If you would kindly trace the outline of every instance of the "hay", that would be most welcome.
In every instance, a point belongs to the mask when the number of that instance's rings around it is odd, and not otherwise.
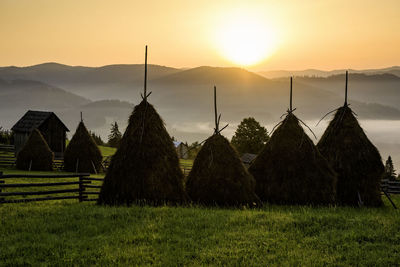
[[[54,155],[39,130],[34,129],[30,135],[27,141],[23,147],[17,155],[16,165],[17,169],[24,170],[47,171],[51,171],[53,168],[53,163]]]
[[[380,181],[384,171],[384,167],[379,153],[375,146],[371,143],[360,126],[351,109],[346,105],[338,109],[333,119],[330,123],[320,140],[317,146],[321,152],[338,174],[337,191],[337,199],[340,204],[349,205],[358,205],[359,200],[358,191],[364,205],[373,206],[380,206],[382,203],[380,192]]]
[[[192,168],[187,179],[186,188],[189,196],[194,202],[205,205],[233,206],[244,205],[252,206],[259,205],[260,201],[254,191],[255,185],[255,180],[248,172],[241,162],[237,153],[230,144],[228,140],[219,134],[214,134],[204,143],[195,160]]]
[[[179,203],[186,200],[183,183],[183,175],[179,165],[179,161],[171,138],[167,132],[163,122],[152,105],[143,100],[139,105],[135,107],[126,130],[121,140],[120,146],[115,154],[112,158],[99,197],[98,204],[120,205],[118,204],[146,203],[156,205],[167,203]]]
[[[66,171],[75,172],[96,173],[101,170],[102,154],[95,142],[93,138],[88,131],[83,122],[80,122],[74,135],[68,145],[64,154],[64,168]]]
[[[333,204],[335,199],[336,175],[310,139],[299,124],[299,121],[290,110],[288,114],[281,124],[274,132],[264,148],[250,167],[249,171],[254,177],[256,181],[256,194],[264,201],[280,204],[301,204],[322,205]]]

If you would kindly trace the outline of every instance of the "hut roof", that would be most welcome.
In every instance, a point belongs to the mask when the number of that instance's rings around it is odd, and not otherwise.
[[[257,156],[257,154],[248,153],[244,153],[241,157],[242,158],[240,158],[242,162],[246,164],[250,164],[254,161]]]
[[[59,121],[63,128],[67,131],[69,131],[69,130],[62,121],[58,118],[54,112],[40,111],[36,111],[28,110],[23,116],[23,117],[10,129],[16,132],[30,133],[34,129],[38,128],[39,127],[44,123],[52,116],[53,116]]]
[[[183,142],[179,141],[173,141],[173,143],[176,148],[180,146],[181,144],[185,144]]]

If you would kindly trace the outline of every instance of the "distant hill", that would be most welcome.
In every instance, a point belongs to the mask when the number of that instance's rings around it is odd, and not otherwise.
[[[36,80],[55,85],[62,85],[68,83],[114,83],[117,81],[123,83],[142,83],[144,76],[144,68],[143,64],[128,64],[110,65],[99,67],[70,66],[56,63],[46,63],[37,65],[25,67],[0,67],[0,78],[7,79],[21,79]],[[148,70],[149,79],[154,79],[166,75],[174,73],[179,71],[179,69],[156,65],[148,64]]]
[[[305,70],[295,71],[282,70],[262,71],[258,72],[265,77],[270,79],[294,76],[298,76],[302,77],[305,76],[326,77],[334,75],[341,74],[345,73],[346,69],[342,69],[329,71],[325,71],[314,69],[309,69]],[[349,69],[350,74],[351,73],[376,74],[389,73],[400,77],[400,66],[393,66],[393,67],[378,69],[373,69],[359,70]]]
[[[4,80],[0,79],[0,103],[2,109],[25,108],[45,108],[49,109],[56,108],[65,108],[76,107],[90,102],[90,100],[64,90],[57,87],[46,84],[42,82],[29,80]]]
[[[190,84],[202,85],[206,85],[231,84],[243,86],[256,86],[263,85],[267,80],[262,76],[244,69],[238,68],[230,68],[216,67],[202,66],[174,73],[154,80],[154,83],[158,84],[162,83],[171,84],[169,83],[177,84],[192,85]]]
[[[400,77],[389,73],[377,74],[373,74],[349,73],[348,91],[349,99],[369,103],[377,103],[395,108],[400,109]],[[326,90],[341,96],[344,96],[345,80],[345,74],[340,74],[327,77],[296,77],[295,80],[308,85]],[[288,78],[279,78],[274,80],[284,80]]]
[[[19,79],[36,80],[62,88],[69,91],[94,100],[109,99],[115,98],[113,94],[121,95],[121,99],[126,99],[132,91],[136,87],[142,87],[144,76],[144,64],[109,65],[100,67],[93,67],[71,66],[54,63],[45,63],[43,64],[26,67],[0,67],[0,79],[8,80]],[[175,73],[181,71],[178,69],[156,65],[148,64],[148,76],[149,80],[156,79],[163,76]]]
[[[55,110],[73,130],[79,119],[81,110],[88,127],[100,131],[106,136],[111,122],[115,120],[123,127],[126,123],[134,105],[141,101],[140,94],[143,87],[143,65],[111,65],[97,68],[78,66],[70,66],[54,63],[48,63],[24,68],[10,67],[0,68],[0,75],[2,82],[0,104],[1,119],[13,122],[29,108]],[[192,138],[198,137],[197,129],[213,120],[213,85],[217,86],[218,102],[223,121],[235,124],[245,117],[252,116],[264,124],[276,123],[287,109],[289,100],[289,80],[285,78],[268,79],[260,75],[241,68],[226,68],[205,66],[189,69],[178,69],[155,65],[149,65],[148,90],[153,92],[149,100],[159,111],[174,136],[182,136],[182,131]],[[377,119],[400,120],[399,78],[389,73],[368,75],[350,73],[349,92],[350,102],[361,119]],[[343,104],[344,77],[342,73],[325,78],[315,77],[295,77],[294,82],[294,105],[297,109],[296,114],[304,120],[317,120],[327,112]],[[13,78],[28,78],[40,81],[13,80]],[[0,122],[0,124],[7,128],[7,123]]]
[[[4,80],[0,79],[0,126],[8,129],[28,110],[56,111],[65,110],[74,110],[83,105],[90,103],[92,101],[54,86],[49,85],[39,81],[23,80]]]
[[[161,109],[165,110],[167,122],[180,122],[192,120],[204,120],[208,119],[212,110],[212,89],[215,84],[218,89],[218,98],[220,108],[226,120],[238,120],[246,114],[259,117],[264,121],[275,120],[287,109],[289,84],[287,78],[268,79],[260,75],[241,68],[233,68],[211,67],[205,66],[183,70],[150,64],[148,72],[149,76],[148,90],[154,92],[150,97],[150,101]],[[89,99],[113,115],[112,109],[121,110],[127,107],[129,102],[134,103],[141,101],[140,96],[143,86],[143,65],[112,65],[96,68],[79,66],[75,67],[54,63],[48,63],[24,68],[8,67],[0,68],[0,77],[10,79],[14,77],[27,77],[46,80],[68,91],[74,95],[78,94],[86,97],[86,102],[72,101],[84,111],[94,110],[94,103],[88,103]],[[359,106],[361,118],[380,119],[385,116],[391,119],[400,118],[398,111],[400,107],[398,88],[400,78],[388,73],[375,75],[355,74],[350,74],[349,89],[349,96],[355,106]],[[315,77],[297,77],[294,81],[294,101],[298,114],[306,119],[317,119],[329,109],[333,109],[342,104],[344,77],[342,73],[325,78]],[[38,105],[46,106],[48,102],[52,102],[54,108],[70,107],[68,96],[52,101],[42,102],[38,100]],[[115,99],[128,102],[105,102],[107,99]],[[47,99],[39,95],[35,95],[30,99]],[[98,114],[108,115],[99,108]],[[48,87],[58,87],[47,85],[43,82],[37,82]],[[8,101],[9,105],[13,105],[14,101]],[[21,94],[21,99],[26,102]],[[104,118],[97,121],[105,121]]]
[[[116,100],[103,100],[101,101],[96,101],[85,104],[79,107],[73,109],[69,109],[59,110],[59,115],[67,125],[70,125],[72,133],[74,132],[79,122],[80,116],[80,112],[84,113],[83,114],[83,119],[87,127],[92,130],[96,131],[97,134],[101,134],[106,137],[109,133],[110,126],[113,121],[118,121],[124,128],[128,120],[129,116],[133,109],[133,104],[128,102]]]

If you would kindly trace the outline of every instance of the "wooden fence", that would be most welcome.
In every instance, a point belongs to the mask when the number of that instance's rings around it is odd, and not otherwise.
[[[0,168],[6,168],[15,167],[16,162],[15,151],[15,146],[11,145],[0,144]],[[63,170],[64,165],[63,158],[61,157],[55,157],[53,161],[53,169],[56,170]]]
[[[96,185],[92,184],[92,181],[103,181],[103,178],[91,178],[90,174],[82,173],[71,174],[51,175],[10,174],[4,175],[0,171],[0,203],[14,203],[38,201],[52,200],[75,199],[79,200],[79,202],[86,201],[96,201],[101,187],[101,185]],[[46,182],[31,182],[36,179],[46,179]],[[36,190],[25,191],[20,189],[22,188],[35,188]],[[51,187],[51,189],[43,190],[37,190],[37,188],[41,188],[44,187]],[[18,191],[9,191],[6,189],[18,189]],[[29,196],[46,196],[44,197],[31,197]],[[20,178],[23,182],[18,182]],[[30,182],[25,182],[27,178]],[[96,196],[95,198],[88,196]]]
[[[181,161],[180,166],[182,171],[185,177],[188,176],[188,175],[192,168],[192,164],[186,163],[182,163]]]
[[[13,167],[15,164],[16,159],[15,158],[15,150],[13,145],[10,145],[0,144],[0,168],[4,168]]]
[[[51,200],[76,199],[80,202],[87,201],[97,201],[101,186],[98,182],[103,182],[104,178],[93,178],[87,173],[43,175],[21,174],[13,174],[3,175],[3,172],[0,172],[0,203],[14,203]],[[400,181],[396,181],[382,180],[381,187],[382,192],[388,199],[395,209],[397,208],[391,197],[392,194],[400,194]],[[44,187],[49,187],[53,188],[49,190],[21,191],[20,188],[41,188]],[[191,167],[191,164],[180,164],[186,176]],[[46,182],[31,182],[36,179],[46,179]],[[18,189],[18,191],[9,191],[6,189]],[[44,197],[30,197],[28,196],[46,196]],[[20,178],[23,182],[18,182]],[[92,182],[96,182],[98,184],[93,184]],[[25,179],[29,179],[28,183]],[[65,188],[66,186],[71,188]]]
[[[381,181],[381,189],[382,193],[386,196],[394,208],[397,209],[396,205],[394,203],[391,198],[391,194],[400,194],[400,181],[391,181],[387,179]]]

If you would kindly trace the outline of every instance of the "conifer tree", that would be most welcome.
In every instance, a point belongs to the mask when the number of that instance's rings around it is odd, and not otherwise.
[[[121,131],[120,133],[119,128],[117,122],[113,122],[115,123],[111,124],[111,132],[109,136],[108,137],[108,145],[112,147],[119,147],[119,146],[120,141],[122,137]]]
[[[385,179],[394,180],[396,179],[396,170],[394,168],[393,162],[391,156],[389,155],[387,160],[386,161],[385,166],[385,170],[384,177]]]

